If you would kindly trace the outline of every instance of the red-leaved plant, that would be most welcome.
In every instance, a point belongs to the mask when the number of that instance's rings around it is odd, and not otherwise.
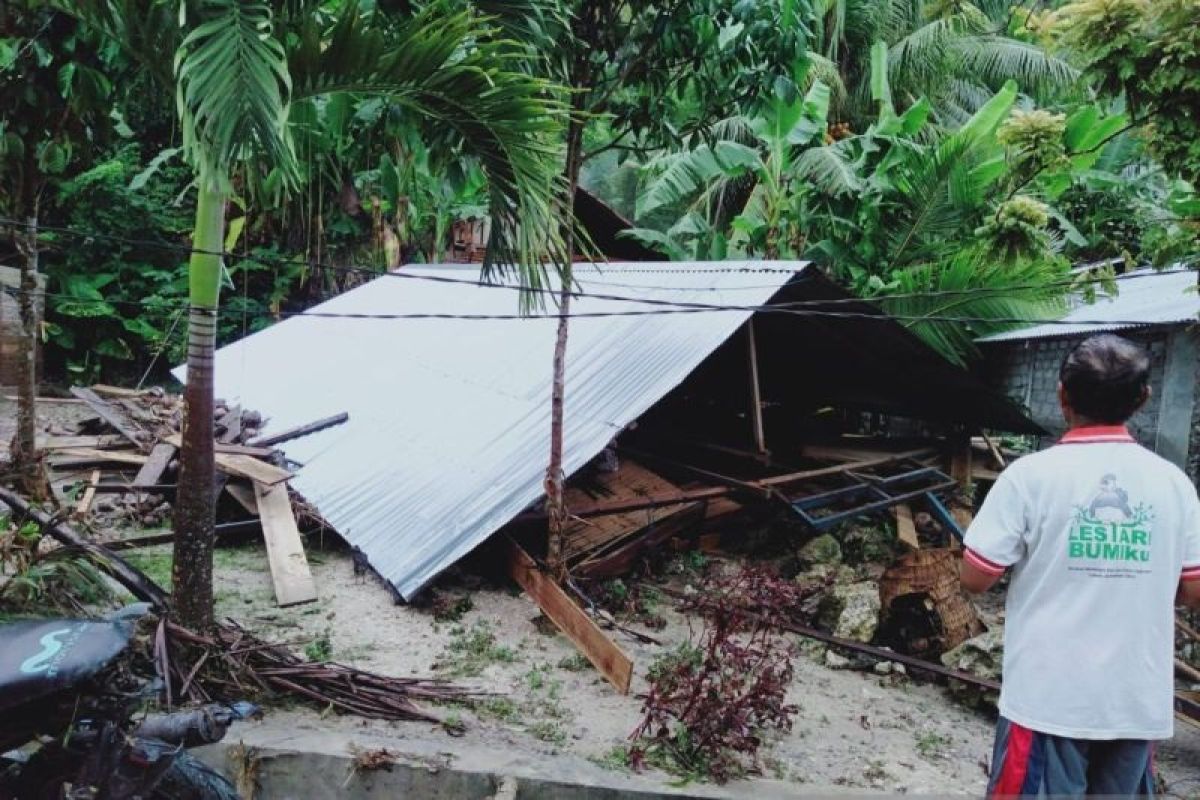
[[[688,642],[660,659],[650,668],[650,688],[644,698],[643,719],[630,736],[629,763],[636,770],[650,764],[690,779],[708,779],[721,783],[757,768],[756,754],[767,731],[789,731],[798,708],[784,701],[793,674],[792,651],[771,631],[771,623],[793,614],[808,592],[762,568],[747,566],[733,574],[710,576],[693,596],[683,602],[681,610],[700,612],[706,623],[698,642]]]

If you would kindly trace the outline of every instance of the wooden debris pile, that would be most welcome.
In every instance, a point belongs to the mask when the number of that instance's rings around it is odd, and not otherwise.
[[[316,663],[303,661],[283,645],[264,642],[230,620],[217,626],[210,635],[201,635],[166,620],[160,621],[154,639],[154,654],[166,684],[164,688],[169,706],[181,702],[229,701],[287,695],[315,704],[320,710],[330,709],[376,719],[425,721],[449,725],[418,703],[427,702],[470,702],[478,694],[440,679],[390,677],[332,662]]]
[[[74,430],[50,429],[38,443],[48,455],[51,483],[57,487],[77,519],[88,519],[101,528],[115,528],[131,523],[144,527],[169,526],[176,485],[182,421],[182,398],[157,389],[139,391],[101,385],[72,388],[71,393],[93,415],[82,420]],[[316,590],[302,545],[297,518],[309,523],[320,522],[316,510],[288,492],[287,481],[294,476],[277,445],[346,421],[345,413],[265,437],[262,433],[267,421],[259,412],[217,401],[214,416],[215,459],[214,494],[228,497],[236,519],[217,525],[217,534],[262,527],[277,600],[281,606],[316,600]],[[170,533],[111,543],[118,550],[170,541]]]

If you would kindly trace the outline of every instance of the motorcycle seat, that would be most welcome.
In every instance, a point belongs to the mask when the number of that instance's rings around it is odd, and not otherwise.
[[[134,632],[134,625],[126,621],[113,622],[73,619],[53,619],[12,622],[0,625],[0,711],[24,704],[71,686],[100,672],[128,647]]]

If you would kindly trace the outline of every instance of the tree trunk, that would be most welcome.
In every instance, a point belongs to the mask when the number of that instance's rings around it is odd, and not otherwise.
[[[213,626],[213,592],[212,577],[213,543],[215,535],[213,386],[215,344],[221,264],[220,256],[211,254],[223,249],[225,213],[223,194],[201,186],[198,197],[193,242],[194,251],[189,262],[189,319],[186,386],[184,392],[184,411],[178,482],[174,512],[174,554],[172,578],[174,605],[179,623],[198,632]]]
[[[572,268],[575,251],[575,228],[574,201],[582,161],[584,120],[582,114],[582,98],[577,95],[568,129],[566,167],[566,197],[564,201],[564,263],[560,278],[559,316],[553,362],[551,406],[551,437],[550,458],[545,483],[547,498],[548,536],[547,561],[555,578],[560,580],[565,577],[565,563],[562,557],[563,533],[567,517],[564,492],[565,476],[562,463],[563,457],[566,348],[568,338],[570,305],[573,276]]]
[[[37,345],[39,329],[37,297],[39,259],[37,229],[37,210],[26,221],[25,231],[17,235],[18,248],[22,257],[20,263],[20,291],[18,295],[18,304],[22,327],[18,353],[17,412],[17,424],[12,446],[12,460],[23,491],[38,500],[45,499],[48,493],[48,487],[39,462],[36,444]]]

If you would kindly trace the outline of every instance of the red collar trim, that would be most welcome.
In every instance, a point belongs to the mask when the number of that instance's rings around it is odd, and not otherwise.
[[[1072,444],[1110,442],[1121,442],[1134,443],[1134,439],[1125,425],[1094,425],[1074,428],[1070,430],[1059,440],[1059,444]]]

